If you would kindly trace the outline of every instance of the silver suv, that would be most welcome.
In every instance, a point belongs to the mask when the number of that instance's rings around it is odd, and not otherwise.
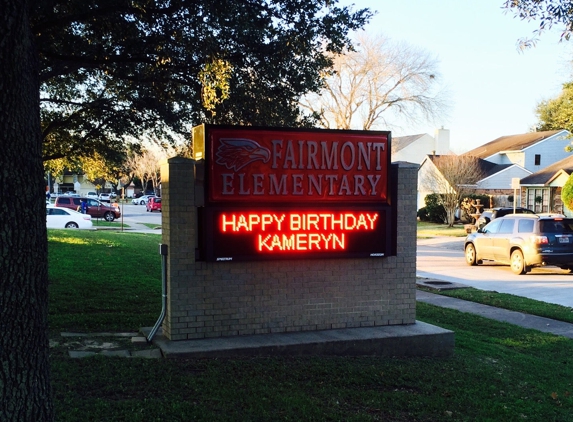
[[[545,217],[528,214],[511,214],[494,220],[476,232],[468,235],[465,241],[465,259],[467,264],[472,266],[481,264],[485,261],[494,261],[511,266],[511,270],[516,274],[524,274],[530,271],[532,267],[549,265],[550,266],[557,266],[563,269],[573,270],[573,219],[561,217]]]
[[[532,210],[520,207],[512,208],[514,207],[499,207],[486,210],[481,214],[477,221],[477,227],[483,227],[491,221],[497,218],[503,217],[503,216],[515,213],[516,214],[536,214]]]

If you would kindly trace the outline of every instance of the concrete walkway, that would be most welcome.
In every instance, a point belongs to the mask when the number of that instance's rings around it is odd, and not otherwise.
[[[417,301],[433,305],[456,310],[481,316],[487,318],[516,325],[522,327],[562,336],[573,339],[573,324],[554,320],[546,318],[498,308],[486,305],[431,293],[417,289],[416,297]]]

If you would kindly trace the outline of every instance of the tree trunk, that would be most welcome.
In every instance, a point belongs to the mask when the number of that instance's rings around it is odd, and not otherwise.
[[[0,0],[0,153],[0,257],[0,421],[52,421],[54,416],[49,374],[49,348],[47,322],[48,289],[47,272],[47,240],[45,218],[45,194],[40,131],[38,62],[29,25],[29,15],[30,5],[28,0]]]

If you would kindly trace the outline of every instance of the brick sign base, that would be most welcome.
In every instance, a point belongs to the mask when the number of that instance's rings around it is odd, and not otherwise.
[[[176,342],[203,339],[231,338],[282,333],[307,333],[370,327],[408,326],[416,324],[416,191],[418,166],[407,163],[394,164],[397,176],[397,255],[382,258],[289,260],[242,262],[205,262],[196,260],[198,244],[196,195],[195,164],[193,160],[176,157],[162,163],[162,222],[163,243],[168,245],[167,269],[168,285],[167,311],[161,334],[163,341]],[[453,344],[453,336],[446,342],[449,352]]]

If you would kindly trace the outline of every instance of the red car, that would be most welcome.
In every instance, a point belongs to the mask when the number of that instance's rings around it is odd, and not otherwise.
[[[117,204],[105,204],[95,199],[82,197],[62,196],[57,196],[54,206],[59,207],[66,208],[78,211],[81,209],[81,202],[85,200],[87,207],[87,214],[91,215],[94,218],[104,218],[106,221],[111,222],[120,217],[121,213]]]
[[[160,197],[150,197],[147,202],[146,204],[146,208],[147,212],[153,212],[154,210],[162,212],[161,199]]]

